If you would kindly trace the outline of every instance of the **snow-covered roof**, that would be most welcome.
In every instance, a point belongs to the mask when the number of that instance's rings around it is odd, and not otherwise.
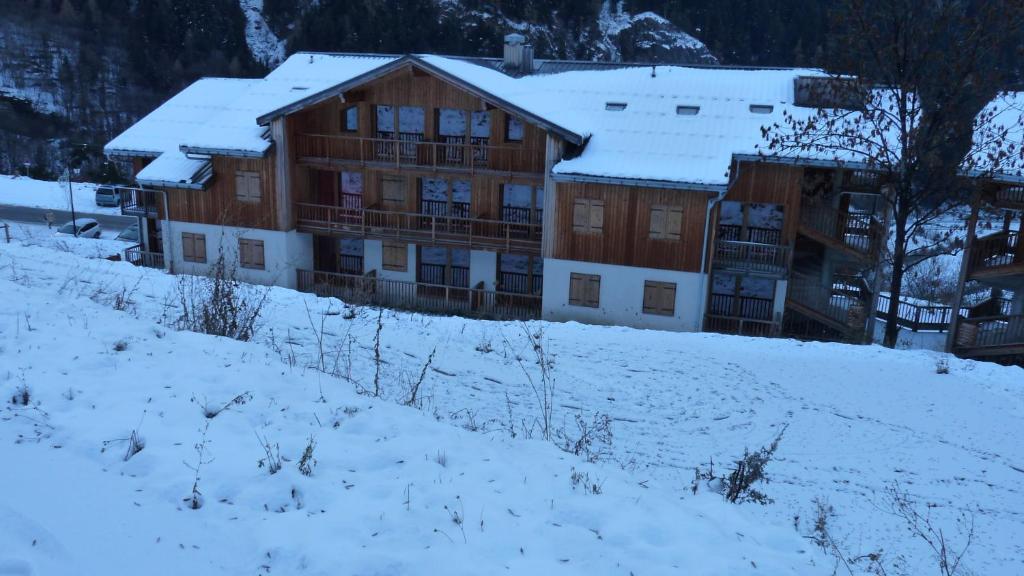
[[[207,167],[209,161],[189,158],[179,149],[182,141],[198,130],[213,117],[227,112],[231,103],[257,80],[250,79],[204,78],[193,83],[116,137],[104,147],[104,153],[112,155],[154,157],[153,161],[140,171],[136,179],[140,184],[163,186],[174,183],[191,186],[194,177]]]
[[[395,56],[375,56],[299,53],[290,57],[265,78],[252,82],[244,92],[236,96],[226,110],[207,119],[202,125],[179,142],[182,148],[195,152],[262,156],[272,143],[265,135],[267,129],[257,124],[257,118],[266,113],[305,99],[325,89],[356,77],[396,60]]]
[[[189,159],[182,153],[263,156],[272,144],[265,125],[271,118],[309,106],[405,64],[421,67],[573,142],[585,143],[580,154],[557,163],[552,172],[562,178],[593,178],[664,183],[669,186],[725,187],[733,158],[754,155],[765,145],[762,127],[785,124],[784,113],[807,117],[816,111],[794,106],[796,78],[825,75],[818,69],[735,69],[682,66],[603,68],[513,77],[472,59],[431,55],[392,56],[388,55],[298,53],[292,56],[265,78],[254,80],[204,79],[192,85],[107,145],[107,152],[161,156],[139,174],[140,182],[177,182],[194,179],[205,167],[202,160]],[[813,154],[800,161],[814,161]]]

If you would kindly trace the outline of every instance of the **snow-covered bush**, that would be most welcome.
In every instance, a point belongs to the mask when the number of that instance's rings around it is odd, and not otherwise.
[[[176,328],[207,334],[227,337],[242,341],[249,341],[258,331],[257,323],[266,300],[269,290],[238,281],[235,277],[235,270],[225,262],[222,253],[213,266],[211,274],[207,277],[181,275],[178,280],[176,295],[180,310],[176,323]]]

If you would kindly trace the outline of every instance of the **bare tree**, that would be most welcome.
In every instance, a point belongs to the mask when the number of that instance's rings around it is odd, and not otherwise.
[[[764,129],[766,155],[822,158],[865,168],[882,176],[884,195],[894,222],[889,289],[893,303],[900,300],[905,272],[936,255],[957,252],[960,246],[951,230],[929,235],[929,227],[965,203],[973,183],[994,172],[1020,171],[1021,147],[1010,139],[1020,121],[1020,113],[1006,114],[1005,91],[1016,79],[1012,65],[1024,28],[1024,4],[1017,0],[946,0],[928,3],[917,0],[841,0],[832,17],[832,42],[828,49],[829,80],[815,83],[809,98],[821,108],[786,114],[784,122]],[[894,347],[898,336],[897,306],[889,306],[884,345]]]

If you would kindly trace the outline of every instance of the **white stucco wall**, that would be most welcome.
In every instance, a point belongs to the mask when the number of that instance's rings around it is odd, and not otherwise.
[[[313,264],[312,235],[295,231],[286,232],[172,221],[169,234],[165,222],[163,238],[165,258],[169,254],[170,271],[178,273],[205,275],[209,273],[222,250],[227,264],[235,266],[235,278],[245,282],[294,288],[296,284],[295,270],[299,268],[312,270]],[[264,241],[264,270],[238,267],[238,242],[240,238],[260,240]],[[204,234],[206,238],[206,263],[185,262],[183,256],[181,238],[183,232]]]
[[[554,259],[545,259],[543,293],[542,316],[545,320],[560,321],[573,320],[586,323],[616,325],[679,331],[697,331],[701,329],[700,313],[701,293],[707,286],[701,282],[702,274],[696,273],[613,265]],[[643,314],[643,296],[644,284],[647,280],[676,283],[675,316]],[[600,295],[600,306],[596,308],[577,306],[568,304],[570,273],[595,274],[601,276]]]
[[[469,284],[471,288],[476,288],[479,282],[483,282],[483,290],[492,291],[496,289],[497,273],[497,252],[472,250],[470,256]]]

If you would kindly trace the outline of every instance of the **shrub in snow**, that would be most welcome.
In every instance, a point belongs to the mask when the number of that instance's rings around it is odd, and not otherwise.
[[[210,276],[204,277],[183,275],[179,277],[176,294],[180,312],[176,322],[176,328],[207,334],[223,336],[243,341],[249,341],[258,330],[257,322],[270,290],[239,282],[235,277],[235,269],[226,264],[222,253],[213,265]]]
[[[592,480],[588,472],[577,471],[574,466],[571,470],[570,480],[573,491],[582,486],[585,493],[595,495],[601,494],[603,490],[602,487],[603,483],[596,480]]]
[[[786,429],[784,425],[772,443],[754,452],[744,449],[743,457],[734,462],[734,467],[725,478],[715,475],[713,459],[705,470],[699,466],[695,468],[695,474],[691,489],[694,494],[698,492],[700,484],[706,484],[713,490],[722,494],[726,500],[733,503],[754,502],[765,505],[774,501],[754,486],[760,483],[768,483],[769,479],[766,473],[767,464],[771,461]]]
[[[317,462],[313,455],[316,444],[315,440],[311,435],[298,463],[298,468],[301,474],[305,476],[311,476],[315,467]]]
[[[123,461],[128,461],[135,455],[143,450],[145,446],[145,441],[138,433],[138,431],[133,429],[128,440],[128,447]]]
[[[203,415],[209,419],[214,418],[224,411],[234,406],[240,406],[245,404],[252,400],[253,396],[251,392],[247,391],[236,396],[222,406],[212,405],[204,399],[202,406]],[[190,401],[196,402],[196,398],[193,396]]]
[[[574,417],[579,435],[574,438],[569,436],[563,428],[559,433],[561,440],[561,448],[565,451],[584,458],[589,462],[596,462],[611,452],[612,438],[611,419],[607,414],[595,413],[589,423],[578,412]]]
[[[128,343],[124,340],[118,340],[114,345],[113,349],[118,352],[122,352],[128,349]]]
[[[260,437],[259,433],[255,433],[258,440],[266,456],[258,461],[258,467],[262,468],[266,467],[271,476],[281,470],[282,466],[282,460],[280,454],[280,450],[277,444],[272,445],[265,437]]]
[[[944,357],[941,357],[936,360],[936,374],[949,374],[949,366],[948,359]]]
[[[194,471],[195,475],[191,495],[183,499],[191,509],[195,510],[201,508],[203,504],[203,500],[202,495],[199,489],[200,476],[200,472],[203,465],[212,462],[212,458],[209,458],[207,452],[207,434],[210,421],[207,420],[202,430],[200,440],[194,447],[197,454],[195,465],[184,462],[185,466]]]
[[[761,482],[768,483],[769,479],[766,473],[766,467],[773,457],[785,430],[784,427],[770,445],[752,453],[745,449],[743,457],[734,463],[734,467],[727,478],[724,485],[724,494],[727,501],[734,503],[738,503],[750,501],[764,505],[774,501],[753,486]]]
[[[28,406],[31,401],[31,392],[27,384],[23,384],[16,389],[14,394],[10,397],[10,402],[15,405]]]
[[[432,363],[436,352],[436,345],[430,353],[425,363],[422,368],[418,378],[410,387],[410,391],[405,403],[406,405],[418,408],[421,407],[422,401],[419,397],[419,390]]]

